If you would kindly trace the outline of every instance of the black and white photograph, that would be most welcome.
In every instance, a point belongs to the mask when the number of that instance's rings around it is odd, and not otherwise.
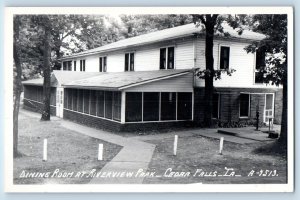
[[[294,184],[294,111],[293,20],[293,7],[232,7],[220,8],[181,7],[67,8],[6,8],[5,18],[6,110],[5,154],[6,158],[5,181],[6,191],[13,192],[292,192]]]

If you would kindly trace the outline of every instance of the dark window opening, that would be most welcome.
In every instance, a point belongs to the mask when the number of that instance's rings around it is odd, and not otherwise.
[[[174,47],[169,47],[168,50],[168,63],[167,68],[170,69],[174,69]]]
[[[161,120],[176,120],[176,93],[172,92],[163,92],[165,93],[161,93]]]
[[[256,57],[255,74],[255,83],[263,83],[264,81],[264,76],[263,69],[264,69],[266,65],[265,60],[266,54],[264,48],[260,48],[258,49],[257,49],[256,53]]]
[[[80,60],[80,71],[85,71],[85,60]]]
[[[160,69],[174,69],[174,47],[170,47],[166,48],[161,48],[160,51]]]
[[[212,105],[213,103],[212,114],[212,118],[219,119],[219,109],[220,105],[219,107],[220,103],[219,101],[220,97],[220,94],[218,93],[214,93],[213,96]]]
[[[145,92],[144,94],[143,117],[143,121],[159,121],[159,93],[157,92]]]
[[[128,122],[133,122],[142,121],[142,93],[140,92],[127,92],[126,95],[126,108],[125,121]]]
[[[227,47],[221,46],[220,59],[220,69],[229,69],[230,51],[230,47]]]
[[[76,61],[74,61],[74,71],[76,71]]]
[[[134,53],[126,53],[125,56],[125,71],[134,71]]]
[[[177,100],[178,98],[177,113],[177,119],[180,120],[191,120],[192,118],[192,93],[178,93],[177,96],[178,94]]]
[[[107,64],[107,58],[105,57],[100,57],[99,60],[99,72],[106,72]]]
[[[240,117],[247,117],[249,116],[249,112],[250,98],[250,94],[241,93],[240,96]]]

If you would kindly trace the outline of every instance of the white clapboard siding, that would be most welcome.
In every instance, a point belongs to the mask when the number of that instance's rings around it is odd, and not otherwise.
[[[175,50],[175,65],[176,69],[189,69],[193,68],[194,64],[194,50],[193,41],[189,40],[191,41],[188,41],[180,43],[177,44]]]
[[[135,71],[144,71],[159,70],[159,63],[160,51],[159,47],[155,47],[145,48],[146,47],[139,49],[135,52]]]
[[[125,53],[122,51],[118,51],[120,52],[112,52],[107,54],[107,72],[123,72],[125,69]]]
[[[167,79],[156,81],[149,83],[133,87],[126,89],[126,91],[135,92],[193,92],[193,75],[194,74],[191,73],[184,75]]]

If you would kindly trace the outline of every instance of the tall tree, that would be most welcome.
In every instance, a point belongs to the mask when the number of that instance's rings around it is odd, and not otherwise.
[[[22,90],[22,86],[21,79],[22,71],[20,53],[20,32],[21,20],[19,15],[15,15],[17,16],[14,16],[14,24],[13,22],[14,28],[14,36],[13,51],[13,55],[15,67],[14,86],[14,97],[13,118],[13,156],[16,157],[18,156],[18,118],[20,103],[20,97]]]
[[[44,96],[43,103],[43,109],[41,119],[42,121],[46,121],[50,120],[50,107],[51,83],[51,66],[50,62],[51,58],[51,48],[50,44],[51,40],[51,34],[52,26],[49,17],[45,15],[41,17],[41,21],[43,25],[44,33],[44,39],[43,37],[44,43],[43,56],[44,60],[43,71],[44,80],[43,87],[43,98]]]
[[[266,54],[267,59],[265,65],[261,67],[261,73],[265,75],[263,79],[266,84],[272,84],[277,86],[282,85],[283,91],[282,113],[281,128],[281,132],[280,136],[279,141],[283,145],[287,144],[287,104],[287,66],[288,62],[287,55],[287,40],[288,42],[287,33],[287,15],[271,14],[273,15],[253,15],[252,26],[253,31],[259,32],[268,36],[265,39],[259,42],[255,42],[247,47],[246,50],[253,53],[258,49],[262,50],[263,49]]]

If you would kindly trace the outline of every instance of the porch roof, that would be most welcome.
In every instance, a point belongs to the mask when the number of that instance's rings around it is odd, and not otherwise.
[[[69,88],[95,89],[110,90],[121,90],[132,87],[156,81],[166,79],[183,75],[190,73],[192,73],[192,70],[157,70],[155,71],[121,72],[112,72],[100,73],[100,75],[84,79],[72,81],[67,83],[63,84],[64,87]]]

